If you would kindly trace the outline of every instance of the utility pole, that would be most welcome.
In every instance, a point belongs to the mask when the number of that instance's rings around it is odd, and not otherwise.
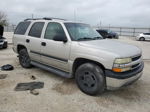
[[[34,15],[32,14],[31,16],[33,20],[34,16]]]
[[[99,26],[100,30],[102,28],[101,25],[101,19],[100,21]]]
[[[76,23],[76,10],[74,8],[74,20]]]

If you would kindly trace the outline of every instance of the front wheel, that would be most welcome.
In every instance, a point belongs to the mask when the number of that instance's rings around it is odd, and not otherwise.
[[[104,92],[105,88],[105,80],[103,71],[98,65],[91,63],[84,63],[86,64],[82,64],[81,67],[80,65],[76,71],[75,76],[76,82],[81,91],[82,91],[87,94],[90,95],[96,95],[101,93]]]
[[[19,61],[22,67],[26,68],[30,68],[31,66],[30,62],[31,62],[30,58],[26,49],[21,49],[19,52]]]
[[[144,37],[140,37],[139,41],[140,40],[141,41],[145,41],[145,38]]]

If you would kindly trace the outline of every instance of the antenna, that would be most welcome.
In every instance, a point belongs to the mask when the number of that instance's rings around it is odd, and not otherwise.
[[[33,13],[31,16],[32,20],[34,17]]]

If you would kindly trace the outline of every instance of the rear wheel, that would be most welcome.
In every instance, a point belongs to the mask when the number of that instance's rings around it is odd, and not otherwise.
[[[139,41],[140,40],[141,41],[145,41],[145,38],[144,37],[140,37]]]
[[[105,88],[105,81],[104,74],[102,70],[98,65],[91,63],[84,63],[86,64],[82,64],[81,67],[80,65],[76,71],[75,76],[76,82],[81,91],[82,91],[87,94],[90,95],[96,95],[101,93],[104,92]]]
[[[109,39],[112,39],[112,36],[108,36]]]
[[[30,68],[31,66],[30,62],[31,62],[30,58],[26,49],[21,49],[19,52],[19,61],[22,67],[26,68]]]

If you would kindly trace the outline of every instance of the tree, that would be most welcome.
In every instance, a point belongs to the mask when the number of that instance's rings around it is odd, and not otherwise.
[[[0,12],[0,25],[7,26],[8,25],[8,21],[6,13],[5,13],[1,11]]]

